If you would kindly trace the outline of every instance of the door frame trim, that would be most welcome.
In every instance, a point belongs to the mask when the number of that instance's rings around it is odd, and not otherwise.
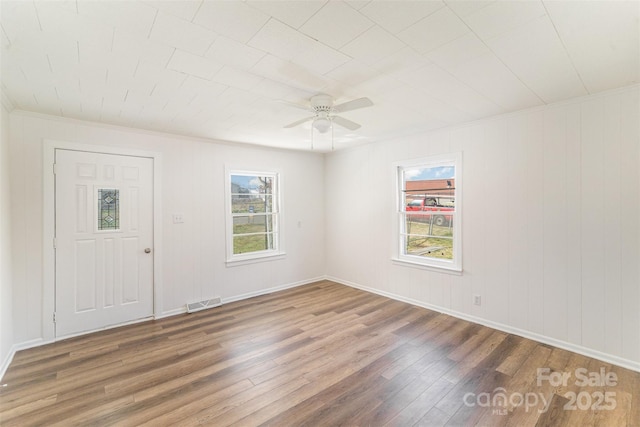
[[[44,342],[52,342],[66,337],[55,337],[55,325],[53,319],[55,307],[55,251],[54,247],[55,227],[55,184],[54,171],[55,153],[57,149],[150,158],[153,162],[153,294],[153,314],[154,318],[162,317],[162,246],[162,180],[162,154],[158,152],[72,142],[48,139],[43,139],[43,276],[42,327]]]

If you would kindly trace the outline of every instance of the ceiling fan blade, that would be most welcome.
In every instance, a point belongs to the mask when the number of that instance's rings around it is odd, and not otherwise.
[[[356,130],[362,126],[350,120],[338,116],[334,116],[330,119],[335,123],[350,130]]]
[[[316,118],[315,116],[311,116],[294,122],[283,127],[286,128],[292,128],[308,121],[310,121]]]
[[[368,107],[373,105],[373,102],[368,98],[364,97],[350,101],[337,105],[333,107],[333,111],[339,113],[353,110]]]

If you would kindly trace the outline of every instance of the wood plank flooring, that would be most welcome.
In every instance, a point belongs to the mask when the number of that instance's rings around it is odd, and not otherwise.
[[[557,348],[331,282],[325,281],[225,305],[198,313],[132,325],[79,337],[17,353],[0,386],[0,423],[3,427],[36,425],[59,426],[81,425],[156,426],[174,425],[303,426],[640,426],[640,374]],[[583,374],[604,372],[618,377],[614,384],[581,384]],[[568,372],[568,382],[537,381],[537,369],[548,368],[553,380]]]

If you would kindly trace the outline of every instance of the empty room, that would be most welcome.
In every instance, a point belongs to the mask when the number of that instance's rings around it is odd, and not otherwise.
[[[592,0],[0,0],[0,425],[5,426],[502,426],[640,426],[640,1]]]

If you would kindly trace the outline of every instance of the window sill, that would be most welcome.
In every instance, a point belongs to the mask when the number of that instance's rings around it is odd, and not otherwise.
[[[256,255],[244,258],[234,259],[229,259],[225,262],[227,267],[233,267],[263,262],[280,260],[286,257],[286,252],[274,252],[276,253],[271,253],[259,255]]]
[[[442,273],[456,275],[461,276],[463,272],[461,268],[453,267],[447,267],[443,266],[431,265],[426,264],[399,258],[392,258],[391,260],[393,264],[397,265],[425,270]]]

